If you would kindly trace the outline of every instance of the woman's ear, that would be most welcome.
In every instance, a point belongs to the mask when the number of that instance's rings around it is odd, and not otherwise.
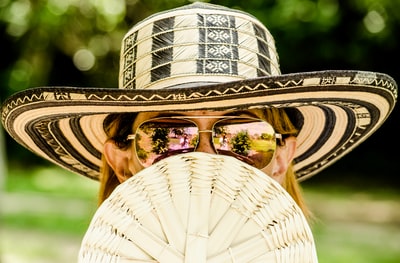
[[[104,145],[104,155],[109,166],[112,168],[120,183],[124,182],[125,180],[129,178],[129,173],[130,175],[129,169],[130,151],[128,150],[120,149],[112,140],[108,140]]]
[[[272,173],[272,177],[276,179],[279,182],[283,182],[283,180],[286,174],[288,168],[290,164],[293,160],[296,150],[297,144],[296,145],[297,142],[295,137],[289,137],[285,139],[285,144],[286,145],[277,147],[276,158],[276,164],[273,169]]]

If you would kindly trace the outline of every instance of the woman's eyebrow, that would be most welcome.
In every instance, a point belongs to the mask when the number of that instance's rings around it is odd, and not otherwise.
[[[152,118],[168,117],[175,116],[185,116],[185,115],[181,113],[171,112],[160,112],[156,115],[152,116]]]
[[[254,112],[246,110],[238,110],[240,111],[235,111],[229,112],[223,115],[226,116],[241,116],[245,115],[247,117],[259,118],[259,116],[257,116]]]

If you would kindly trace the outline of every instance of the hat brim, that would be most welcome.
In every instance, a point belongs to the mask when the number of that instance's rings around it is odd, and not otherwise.
[[[103,130],[103,122],[106,116],[112,113],[187,110],[220,110],[268,107],[285,108],[297,108],[298,121],[301,125],[294,168],[299,180],[304,180],[332,164],[367,138],[384,122],[394,107],[397,97],[397,84],[390,76],[380,73],[360,71],[334,71],[336,70],[278,75],[224,83],[217,83],[199,87],[152,90],[130,90],[106,88],[64,87],[45,87],[26,90],[12,96],[2,105],[2,121],[5,128],[15,140],[33,152],[69,170],[98,180],[101,163],[101,155],[106,136]]]

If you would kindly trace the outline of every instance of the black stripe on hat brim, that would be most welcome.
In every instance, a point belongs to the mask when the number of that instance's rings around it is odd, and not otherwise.
[[[24,146],[26,147],[35,153],[75,173],[82,174],[83,171],[86,176],[94,179],[98,179],[99,170],[99,161],[93,161],[93,159],[101,160],[101,153],[99,152],[87,141],[80,128],[76,128],[76,122],[80,120],[66,119],[69,125],[60,126],[60,121],[55,120],[49,121],[45,118],[37,118],[26,125],[26,134],[31,137],[35,143],[35,147],[33,149],[31,144]],[[86,149],[89,154],[83,155],[81,151],[76,151],[78,147]],[[67,129],[73,131],[73,136],[66,136]],[[83,156],[89,156],[92,161],[91,161]],[[39,148],[41,152],[36,151]]]
[[[388,113],[386,114],[379,108],[374,105],[374,104],[363,101],[358,101],[360,107],[363,107],[368,110],[368,124],[359,124],[364,121],[362,115],[367,113],[360,113],[355,115],[351,108],[341,107],[346,113],[347,117],[346,130],[342,133],[342,137],[336,147],[331,147],[331,150],[325,154],[320,156],[319,161],[309,165],[299,168],[300,172],[296,175],[301,178],[301,181],[306,179],[333,164],[346,154],[352,150],[366,139],[381,126],[384,121],[388,117]],[[318,150],[318,147],[314,148]]]

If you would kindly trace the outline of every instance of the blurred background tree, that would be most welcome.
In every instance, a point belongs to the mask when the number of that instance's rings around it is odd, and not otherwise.
[[[118,76],[120,44],[124,34],[137,22],[155,12],[180,6],[192,2],[180,0],[86,0],[0,0],[1,55],[0,70],[0,100],[2,101],[11,94],[28,88],[40,86],[83,86],[118,87]],[[396,0],[221,0],[209,2],[247,11],[261,20],[270,30],[276,41],[283,73],[332,69],[357,69],[387,73],[399,81],[400,78],[398,68],[400,37],[400,1]],[[400,159],[400,155],[397,151],[399,144],[393,131],[399,131],[399,111],[398,106],[389,119],[373,136],[338,163],[322,172],[336,176],[318,176],[311,181],[318,183],[334,180],[365,184],[364,177],[371,177],[370,184],[382,183],[400,186],[400,168],[396,164]],[[24,166],[48,163],[19,146],[6,135],[8,159],[10,166],[19,165],[23,162]]]

